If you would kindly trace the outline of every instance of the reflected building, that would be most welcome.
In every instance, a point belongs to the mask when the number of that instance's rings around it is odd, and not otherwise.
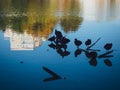
[[[17,33],[10,28],[7,28],[4,33],[4,37],[5,39],[9,39],[10,41],[10,46],[11,50],[33,50],[37,47],[41,45],[43,41],[46,41],[46,37],[45,36],[33,37],[32,35],[28,34],[25,32],[21,34],[19,33]]]

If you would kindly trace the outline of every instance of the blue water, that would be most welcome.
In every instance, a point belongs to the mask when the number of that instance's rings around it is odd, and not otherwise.
[[[61,30],[65,36],[71,40],[69,44],[68,45],[68,50],[72,53],[68,56],[63,58],[58,54],[57,55],[56,51],[48,47],[49,41],[45,41],[41,46],[37,48],[33,51],[11,51],[10,48],[10,44],[9,40],[4,40],[3,32],[1,30],[0,35],[0,86],[1,90],[10,90],[8,89],[17,90],[47,90],[53,89],[56,90],[56,89],[63,90],[67,90],[65,89],[74,90],[72,89],[81,90],[79,89],[90,90],[88,89],[94,90],[98,89],[99,90],[103,89],[116,90],[120,88],[119,86],[120,80],[120,65],[119,67],[120,60],[119,62],[120,57],[119,56],[120,54],[119,49],[120,51],[119,44],[120,46],[119,38],[120,30],[119,32],[120,27],[119,20],[113,20],[115,21],[105,22],[85,21],[83,22],[78,31],[66,34],[60,29],[59,24],[56,25],[56,29]],[[98,59],[98,63],[97,66],[91,66],[88,61],[89,61],[87,57],[83,54],[82,54],[76,58],[74,56],[74,52],[76,48],[74,44],[74,38],[77,38],[84,42],[89,38],[93,40],[94,41],[96,41],[101,36],[101,40],[93,47],[101,50],[100,54],[106,50],[103,48],[104,44],[109,43],[109,42],[113,43],[113,47],[111,48],[115,51],[111,54],[115,56],[109,60],[113,61],[112,62],[112,67],[109,67],[104,64],[104,59]],[[60,75],[67,78],[66,79],[65,81],[64,79],[48,82],[43,82],[44,79],[50,76],[49,74],[45,72],[41,67],[45,66],[54,71]],[[19,62],[21,61],[25,62],[22,64]],[[81,48],[82,48],[86,47],[85,46],[84,44]]]
[[[34,2],[31,0],[22,0],[19,2],[17,0],[13,0],[7,1],[1,0],[0,3],[0,90],[102,90],[100,89],[107,90],[120,90],[120,39],[119,41],[120,33],[120,13],[119,0],[111,1],[113,0],[107,1],[103,1],[104,4],[100,5],[100,0],[97,2],[94,0],[90,1],[94,3],[92,8],[92,3],[89,2],[91,6],[87,5],[88,0],[85,1],[81,0],[62,0],[62,4],[59,0],[56,2],[45,0],[39,0]],[[16,44],[11,41],[14,38],[16,41],[20,39],[19,35],[24,36],[24,32],[28,29],[28,34],[36,38],[35,34],[37,33],[38,35],[37,37],[40,37],[39,34],[47,30],[47,38],[45,33],[46,40],[41,42],[41,44],[37,47],[33,48],[33,50],[12,50],[11,45]],[[57,53],[56,49],[53,49],[48,46],[51,42],[47,40],[54,35],[55,37],[55,29],[61,32],[63,36],[64,36],[71,41],[67,45],[67,50],[71,53],[67,56],[63,57],[58,53]],[[83,52],[77,57],[74,56],[74,54],[77,49],[76,45],[74,43],[75,38],[80,40],[83,44],[78,48],[86,50],[86,46],[85,43],[87,39],[91,39],[93,44],[99,37],[101,39],[90,49],[101,50],[98,52],[97,50],[97,65],[90,65],[90,59],[86,56],[84,52]],[[52,76],[46,71],[42,68],[45,67],[57,74],[62,78],[57,80],[53,80],[46,82],[43,80]],[[107,58],[98,58],[98,56],[110,51],[113,50],[113,52],[107,55],[113,55],[113,57]],[[112,48],[108,51],[104,49],[104,45],[112,42]],[[6,38],[5,35],[8,28],[12,30],[11,32],[12,34],[10,38]],[[104,63],[104,59],[109,59],[112,65],[108,65]],[[112,7],[107,6],[107,2]],[[96,8],[94,8],[94,4],[97,4]],[[51,32],[49,34],[48,32],[50,28]],[[87,14],[84,12],[89,11]],[[44,26],[48,24],[48,27]],[[16,37],[12,37],[12,36],[16,35]],[[107,11],[109,12],[105,12],[104,9]],[[45,18],[45,23],[43,22]],[[75,30],[70,29],[72,28],[75,29]],[[42,32],[41,26],[43,30]],[[23,5],[23,7],[20,6]]]

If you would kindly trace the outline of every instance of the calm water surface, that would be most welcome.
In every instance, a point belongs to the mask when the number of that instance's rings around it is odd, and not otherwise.
[[[99,90],[103,89],[110,90],[119,90],[120,88],[119,83],[120,85],[120,43],[119,39],[120,35],[120,0],[0,0],[0,90],[52,90],[74,90],[72,89],[78,90],[82,89],[83,90]],[[45,68],[49,69],[59,75],[61,79],[51,80],[45,81],[45,79],[52,77]],[[78,49],[75,43],[74,44],[75,39],[79,39],[82,43]],[[86,46],[88,39],[91,40],[91,44]],[[48,39],[55,36],[52,42]],[[110,50],[106,50],[105,47],[106,43],[109,49]],[[91,57],[89,52],[94,52]],[[87,50],[86,47],[92,47]],[[69,40],[68,44],[65,39]],[[112,46],[109,45],[112,43]],[[95,55],[97,52],[97,56]],[[77,56],[75,55],[80,54]]]

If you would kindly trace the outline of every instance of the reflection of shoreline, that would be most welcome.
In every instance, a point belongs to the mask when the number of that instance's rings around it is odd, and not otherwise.
[[[9,38],[10,42],[10,46],[11,50],[35,50],[33,49],[41,45],[43,41],[46,41],[46,38],[44,36],[34,37],[33,36],[28,34],[25,32],[21,34],[15,32],[11,29],[9,28],[8,27],[4,33],[4,35],[5,39]]]
[[[1,6],[0,11],[0,15],[7,17],[9,17],[16,16],[14,17],[22,16],[31,17],[29,16],[35,17],[33,16],[37,17],[38,20],[39,16],[48,16],[48,14],[51,18],[51,16],[56,17],[63,17],[67,15],[78,15],[79,13],[79,16],[84,18],[84,20],[92,20],[101,21],[106,20],[104,21],[111,20],[112,20],[120,18],[120,0],[55,0],[46,0],[42,1],[42,0],[35,1],[31,0],[28,2],[24,3],[21,1],[20,0],[21,4],[25,4],[23,5],[25,6],[20,9],[19,7],[22,7],[16,2],[17,3],[10,2],[12,1],[7,2],[8,4],[8,6],[6,6],[6,4],[7,3],[3,1],[5,0],[1,0],[0,5]],[[16,8],[16,3],[18,4],[18,8],[17,6]]]

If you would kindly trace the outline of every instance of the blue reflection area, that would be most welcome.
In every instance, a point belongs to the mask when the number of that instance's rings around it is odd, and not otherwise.
[[[63,58],[58,54],[57,55],[56,51],[48,47],[49,41],[47,41],[43,42],[41,46],[36,48],[32,51],[11,51],[10,48],[10,44],[9,40],[4,40],[4,37],[3,32],[0,31],[0,83],[0,89],[3,90],[1,89],[10,90],[8,89],[17,90],[27,90],[25,89],[32,90],[51,90],[49,89],[57,90],[55,89],[62,90],[60,89],[65,90],[67,89],[72,90],[74,89],[79,90],[81,89],[88,90],[92,89],[93,90],[109,89],[110,90],[120,89],[119,85],[120,81],[120,64],[119,66],[120,60],[120,54],[119,49],[120,41],[119,43],[120,27],[119,20],[115,20],[115,21],[106,22],[84,21],[77,31],[75,32],[64,33],[64,32],[59,25],[58,23],[55,28],[61,31],[65,36],[71,40],[69,44],[68,45],[68,50],[72,53],[68,56]],[[74,44],[74,38],[76,38],[80,39],[84,43],[88,38],[92,40],[93,42],[97,40],[100,36],[102,38],[101,39],[93,48],[101,50],[100,54],[101,54],[105,51],[104,46],[108,41],[109,44],[109,42],[113,43],[113,47],[114,51],[113,53],[114,57],[109,59],[112,61],[113,65],[112,67],[108,67],[104,64],[104,60],[102,59],[98,59],[98,65],[95,67],[89,65],[88,58],[83,54],[79,55],[76,59],[74,56],[74,51],[76,50],[76,46]],[[42,81],[46,78],[51,76],[42,69],[43,66],[46,66],[60,75],[67,78],[66,79],[66,80],[63,79],[45,83]],[[82,45],[81,48],[85,48],[85,45]],[[22,61],[24,63],[19,63]],[[49,35],[52,36],[53,34]]]

